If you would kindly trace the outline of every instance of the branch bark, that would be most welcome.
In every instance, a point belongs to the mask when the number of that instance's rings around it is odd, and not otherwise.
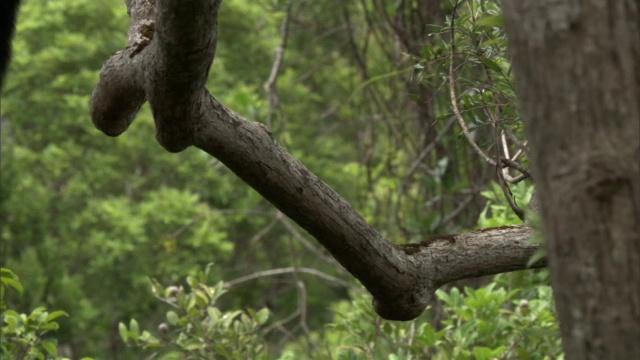
[[[377,313],[386,319],[409,320],[421,315],[438,286],[460,279],[523,269],[538,246],[528,243],[533,231],[524,226],[498,228],[428,239],[418,244],[398,246],[384,239],[350,204],[279,145],[265,126],[245,119],[223,105],[207,92],[204,86],[215,51],[217,17],[221,0],[194,0],[187,3],[179,0],[131,0],[130,5],[131,22],[129,46],[113,56],[104,64],[99,82],[92,96],[91,113],[94,124],[107,135],[116,136],[124,132],[145,100],[150,102],[156,124],[158,141],[167,151],[178,152],[189,146],[195,146],[214,156],[279,209],[312,235],[353,275],[371,292]],[[148,29],[151,22],[155,31],[153,35],[135,36],[139,29]],[[152,39],[142,46],[133,39],[145,37]],[[540,262],[533,267],[542,267],[546,263]]]

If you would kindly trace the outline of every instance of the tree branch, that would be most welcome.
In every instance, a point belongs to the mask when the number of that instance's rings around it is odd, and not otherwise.
[[[524,226],[490,229],[426,240],[421,243],[397,246],[384,239],[349,203],[276,143],[265,126],[247,120],[223,105],[207,92],[204,86],[215,51],[219,0],[194,0],[187,3],[177,0],[156,0],[155,34],[146,47],[130,57],[134,50],[131,46],[106,61],[92,98],[91,112],[95,127],[114,137],[126,130],[145,99],[150,101],[156,123],[158,140],[168,151],[179,151],[191,145],[198,147],[218,159],[254,189],[313,236],[353,275],[373,294],[375,309],[383,318],[397,320],[410,320],[421,314],[439,286],[459,279],[523,269],[538,246],[527,241],[534,231]],[[138,29],[143,17],[137,17],[145,6],[153,6],[152,2],[131,0],[131,29]]]

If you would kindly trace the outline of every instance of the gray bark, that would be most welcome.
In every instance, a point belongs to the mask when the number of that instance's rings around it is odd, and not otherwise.
[[[567,359],[640,359],[640,104],[640,17],[637,0],[606,1],[600,0],[505,0],[503,4],[517,87],[522,103],[522,109],[540,201],[540,207],[562,336]]]

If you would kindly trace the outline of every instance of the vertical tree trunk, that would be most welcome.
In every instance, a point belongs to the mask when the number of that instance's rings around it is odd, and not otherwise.
[[[504,0],[503,5],[518,91],[522,102],[522,107],[541,204],[544,232],[547,241],[552,280],[567,359],[640,359],[640,97],[640,17],[637,0]]]

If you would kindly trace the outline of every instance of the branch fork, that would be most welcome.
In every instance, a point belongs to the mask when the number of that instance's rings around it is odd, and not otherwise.
[[[343,198],[279,145],[265,126],[247,120],[223,105],[207,92],[205,85],[217,42],[217,20],[221,0],[131,0],[127,2],[131,19],[128,47],[112,56],[104,65],[91,102],[91,115],[95,126],[109,136],[118,136],[126,130],[145,101],[149,101],[155,121],[158,141],[167,151],[178,152],[190,146],[198,147],[218,159],[244,181],[319,241],[337,261],[361,282],[373,296],[375,309],[383,318],[395,320],[410,320],[422,314],[438,287],[455,280],[527,268],[527,262],[538,247],[528,242],[533,230],[525,226],[506,227],[438,237],[417,244],[395,245],[385,239]],[[545,263],[540,262],[533,267],[543,267]]]

